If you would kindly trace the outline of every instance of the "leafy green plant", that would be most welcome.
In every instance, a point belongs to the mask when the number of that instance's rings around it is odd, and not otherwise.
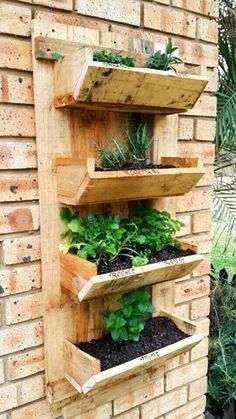
[[[93,215],[90,214],[84,217],[80,217],[78,213],[72,213],[68,208],[61,208],[61,218],[67,227],[67,231],[62,234],[62,239],[67,240],[60,245],[60,251],[65,254],[69,252],[98,264],[102,261],[109,263],[113,261],[119,256],[126,256],[130,258],[133,266],[141,266],[147,264],[150,256],[152,252],[160,251],[169,246],[179,248],[179,243],[173,236],[184,224],[176,220],[172,220],[169,214],[165,211],[161,212],[155,209],[148,208],[144,208],[140,210],[138,215],[129,219],[123,218],[117,215],[105,215],[101,214]]]
[[[172,69],[174,64],[178,64],[183,63],[181,59],[173,55],[176,50],[178,50],[178,47],[173,47],[171,41],[169,41],[166,45],[165,51],[164,53],[159,50],[154,53],[147,58],[147,67],[149,68],[166,71]]]
[[[123,295],[118,301],[122,306],[119,310],[113,311],[108,311],[104,312],[104,323],[107,329],[110,333],[112,338],[115,342],[130,341],[139,341],[141,333],[150,314],[155,312],[155,308],[150,302],[150,294],[143,289],[127,294]]]
[[[97,163],[97,167],[104,170],[115,170],[120,169],[128,164],[142,165],[147,163],[147,155],[153,141],[153,139],[148,136],[145,124],[141,123],[135,131],[132,134],[128,128],[126,130],[126,141],[127,142],[123,143],[119,140],[113,139],[111,148],[107,148],[101,147],[95,143],[99,151],[99,155]]]
[[[136,58],[127,56],[125,57],[118,53],[110,52],[105,51],[107,50],[102,50],[100,51],[95,51],[93,54],[93,60],[96,61],[103,62],[120,66],[133,67],[135,66]]]
[[[213,273],[211,279],[211,295],[210,332],[209,355],[208,387],[207,400],[207,406],[210,411],[218,417],[223,417],[223,411],[228,408],[231,401],[236,399],[236,332],[235,328],[236,322],[236,294],[235,279],[231,280],[227,279],[227,271],[221,270],[219,276]]]

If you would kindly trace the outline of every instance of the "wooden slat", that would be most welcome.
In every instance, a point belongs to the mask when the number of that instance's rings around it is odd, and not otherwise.
[[[185,159],[176,157],[174,158],[166,157],[163,164],[175,164],[178,168],[163,169],[159,169],[112,171],[95,171],[95,159],[80,160],[78,164],[75,163],[75,159],[71,158],[72,165],[67,164],[70,159],[63,160],[61,157],[62,165],[58,159],[57,167],[58,193],[59,201],[64,204],[71,205],[77,205],[94,204],[110,202],[115,202],[123,200],[138,200],[154,198],[162,196],[175,196],[184,194],[190,191],[204,174],[205,170],[197,165],[197,159]]]
[[[95,374],[91,374],[87,380],[83,378],[83,373],[80,375],[79,363],[75,368],[73,363],[68,360],[66,368],[66,376],[70,383],[75,386],[77,390],[85,394],[91,391],[107,385],[111,385],[119,379],[124,379],[134,374],[141,372],[150,367],[155,366],[162,365],[170,359],[189,350],[204,338],[203,334],[197,332],[197,326],[192,322],[163,310],[159,313],[169,318],[186,333],[192,336],[183,339],[176,343],[150,353],[125,363],[101,372]],[[78,349],[75,345],[71,344],[75,353],[77,352],[77,360],[79,361],[81,355],[82,358],[82,362],[89,363],[91,362],[91,366],[88,367],[89,370],[94,367],[95,359],[91,357],[91,361],[84,352]]]
[[[93,50],[90,48],[83,48],[76,52],[65,56],[55,64],[55,107],[71,106],[93,106],[111,109],[112,105],[114,110],[152,112],[158,111],[162,113],[178,113],[192,108],[196,102],[207,83],[207,79],[200,76],[181,75],[172,71],[168,72],[163,71],[137,67],[133,68],[113,66],[105,63],[97,62],[93,62]]]

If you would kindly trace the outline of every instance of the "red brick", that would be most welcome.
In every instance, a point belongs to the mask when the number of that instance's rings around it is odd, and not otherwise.
[[[195,12],[203,15],[207,15],[213,17],[218,17],[218,0],[206,0],[208,1],[200,0],[172,0],[173,7],[174,6],[178,7]]]
[[[21,73],[17,75],[5,72],[0,70],[0,102],[10,103],[27,104],[33,104],[33,85],[32,76],[27,74]]]
[[[184,225],[181,229],[176,235],[176,237],[182,237],[191,233],[191,216],[187,214],[188,215],[182,214],[178,214],[178,216],[176,218],[180,221],[184,223]]]
[[[17,401],[19,406],[30,402],[36,400],[45,396],[45,382],[44,377],[43,375],[39,375],[21,381],[16,384],[17,388]]]
[[[26,36],[30,36],[31,30],[31,12],[30,8],[26,7],[20,7],[19,5],[6,3],[5,1],[0,4],[0,23],[1,33],[16,35]]]
[[[140,26],[140,2],[136,0],[127,0],[124,2],[120,2],[110,3],[108,8],[107,2],[103,0],[75,0],[75,7],[78,13],[84,15],[96,17],[119,22],[125,23],[136,26]]]
[[[14,354],[8,357],[7,362],[8,380],[14,380],[28,376],[40,372],[44,371],[44,348],[40,347],[27,352],[18,354]]]
[[[205,395],[204,397],[203,395],[202,397],[189,403],[188,403],[184,406],[174,411],[167,414],[165,418],[168,419],[190,419],[195,418],[197,419],[196,416],[205,411],[206,401]]]
[[[186,115],[191,116],[195,116],[212,117],[216,117],[216,104],[217,106],[216,98],[215,96],[211,96],[203,94],[200,97],[194,107],[187,112]]]
[[[218,25],[216,21],[214,20],[210,20],[206,18],[199,18],[198,21],[198,29],[197,33],[198,35],[198,39],[209,42],[216,43],[218,42]]]
[[[8,173],[1,173],[0,184],[0,202],[4,202],[21,201],[38,199],[38,187],[37,172],[32,172],[22,173],[14,172]]]
[[[187,365],[184,365],[178,368],[178,370],[173,370],[166,373],[166,389],[167,391],[175,389],[177,387],[181,386],[199,378],[207,374],[208,360],[205,358],[203,359]],[[170,410],[169,408],[168,411]]]
[[[39,229],[39,205],[33,205],[17,206],[8,204],[0,207],[0,234],[12,233],[13,232],[19,232],[37,230]]]
[[[19,141],[0,141],[0,169],[16,169],[37,168],[37,160],[36,145],[34,141],[24,139]]]
[[[188,118],[180,117],[179,120],[179,131],[178,138],[181,140],[189,140],[193,139],[194,122],[193,118]]]
[[[18,296],[11,297],[5,301],[6,311],[5,315],[6,319],[6,324],[9,325],[32,319],[38,318],[42,316],[42,293],[31,294],[30,295]]]
[[[0,52],[0,67],[5,68],[21,70],[30,71],[32,70],[32,58],[31,45],[30,41],[26,40],[18,39],[11,37],[0,37],[0,43],[1,47]]]
[[[187,399],[187,391],[186,387],[182,387],[182,388],[176,391],[166,394],[146,403],[141,406],[141,419],[153,419],[158,417],[166,413],[171,410],[175,409],[180,406],[186,403]]]
[[[190,351],[190,355],[191,361],[195,361],[196,360],[207,356],[208,352],[208,345],[209,341],[207,337],[204,338],[206,339],[204,339],[199,343]]]
[[[193,275],[194,277],[198,276],[205,275],[209,274],[211,269],[211,259],[210,254],[209,256],[205,256],[203,262],[200,263],[197,268],[193,271]]]
[[[212,222],[212,215],[210,211],[206,212],[202,212],[193,214],[192,220],[193,222],[193,233],[196,233],[207,232],[211,230]]]
[[[194,142],[187,142],[189,143],[179,141],[178,144],[178,156],[181,157],[181,156],[190,157],[197,156],[199,159],[200,163],[207,164],[213,164],[215,155],[215,147],[214,145],[210,143]]]
[[[214,166],[206,166],[208,167],[204,167],[205,173],[201,179],[199,181],[197,185],[198,186],[209,186],[213,185],[214,177]]]
[[[196,211],[206,209],[208,209],[212,207],[212,190],[210,189],[197,188],[197,189],[191,191],[185,195],[177,198],[177,209],[176,207],[177,212],[186,212],[186,210],[191,211]]]
[[[47,6],[52,8],[56,8],[64,10],[69,10],[69,11],[73,10],[73,0],[33,0],[33,3],[38,5]]]
[[[35,135],[34,113],[34,109],[29,107],[16,107],[9,105],[0,105],[0,117],[1,121],[0,132],[0,136],[26,137],[34,137]]]
[[[216,123],[215,119],[203,119],[198,118],[196,122],[196,128],[195,135],[195,139],[199,141],[209,141],[213,142],[214,140],[216,128]]]
[[[208,296],[207,298],[199,299],[196,300],[191,302],[190,307],[190,315],[192,320],[198,319],[209,315],[210,309],[210,299]]]
[[[8,265],[22,263],[27,263],[41,259],[40,258],[40,235],[31,235],[29,236],[19,237],[7,239],[3,240],[3,258],[4,264]]]
[[[190,280],[188,281],[180,282],[176,283],[175,292],[175,304],[179,304],[188,301],[202,297],[204,297],[208,295],[210,291],[210,283],[209,278],[208,276],[197,279]]]
[[[26,406],[16,409],[11,412],[11,419],[50,419],[57,418],[61,415],[59,411],[52,411],[50,408],[50,404],[45,400],[41,400],[34,403],[28,404]]]
[[[0,270],[0,298],[8,295],[16,294],[24,292],[41,288],[41,272],[39,264],[30,264],[30,265],[13,269],[14,270],[8,269],[4,269]]]
[[[42,321],[35,321],[33,322],[20,325],[10,326],[4,329],[0,330],[0,339],[1,343],[0,350],[0,355],[8,354],[30,348],[36,346],[43,344],[43,326]]]
[[[199,65],[211,67],[218,67],[218,50],[217,46],[211,44],[211,45],[204,44],[197,42],[190,42],[187,40],[177,38],[173,38],[173,44],[179,48],[179,55],[184,62],[184,63],[189,64]]]
[[[153,3],[145,2],[144,5],[144,27],[154,29],[159,31],[173,34],[182,35],[186,37],[195,38],[196,30],[196,19],[193,14],[188,14],[183,12],[172,9],[167,8]]]

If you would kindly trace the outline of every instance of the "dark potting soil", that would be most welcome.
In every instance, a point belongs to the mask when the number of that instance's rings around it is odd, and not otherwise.
[[[155,164],[139,164],[131,163],[127,163],[120,168],[115,170],[113,169],[104,169],[100,167],[95,167],[95,171],[115,171],[117,170],[122,171],[129,170],[127,171],[134,170],[141,170],[160,169],[164,169],[177,168],[173,165],[169,165]]]
[[[99,266],[98,264],[97,270],[98,274],[103,274],[121,270],[126,269],[132,268],[132,261],[130,257],[124,256],[118,256],[112,263],[105,259],[101,260]],[[173,259],[187,256],[197,254],[191,249],[184,250],[180,249],[175,249],[171,247],[167,247],[167,248],[163,250],[158,252],[154,252],[150,257],[148,263],[155,263],[159,262]]]
[[[102,338],[97,340],[94,339],[88,342],[83,342],[78,344],[78,348],[82,350],[101,361],[101,370],[105,370],[116,366],[156,350],[177,342],[189,336],[178,329],[176,325],[170,320],[162,316],[148,319],[138,342],[129,342],[121,343],[113,342],[110,335],[106,335]]]

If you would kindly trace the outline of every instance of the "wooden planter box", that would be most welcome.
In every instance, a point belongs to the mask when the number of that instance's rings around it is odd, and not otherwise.
[[[77,205],[94,204],[110,202],[148,199],[166,196],[173,196],[182,195],[190,191],[198,182],[205,172],[202,166],[198,166],[198,158],[164,157],[161,158],[161,164],[168,165],[174,165],[176,168],[162,169],[130,170],[118,171],[95,171],[95,159],[89,158],[87,160],[65,157],[57,157],[55,163],[57,170],[57,186],[59,202],[68,205]]]
[[[159,315],[164,316],[172,320],[177,326],[181,330],[190,336],[175,343],[137,358],[125,363],[101,372],[100,360],[89,355],[85,352],[77,348],[74,344],[67,340],[65,341],[64,350],[64,355],[65,377],[80,393],[87,393],[100,387],[108,385],[110,386],[113,382],[125,379],[129,376],[143,371],[148,368],[160,366],[172,358],[191,349],[204,338],[203,333],[197,333],[197,325],[193,322],[165,311],[161,310]]]
[[[81,301],[103,296],[107,294],[127,292],[142,287],[186,276],[205,258],[201,255],[192,255],[150,264],[140,267],[127,269],[104,274],[97,275],[97,265],[75,255],[69,253],[65,255],[60,254],[60,268],[61,284],[65,291],[73,297]],[[197,251],[197,246],[181,243],[182,250],[189,248]]]
[[[184,112],[193,107],[204,89],[208,81],[207,79],[196,75],[179,74],[172,71],[163,71],[137,67],[132,68],[116,66],[100,62],[93,61],[93,53],[92,48],[85,47],[75,53],[67,55],[55,64],[55,71],[54,75],[55,85],[55,107],[73,106],[124,111],[148,112],[166,114]]]

